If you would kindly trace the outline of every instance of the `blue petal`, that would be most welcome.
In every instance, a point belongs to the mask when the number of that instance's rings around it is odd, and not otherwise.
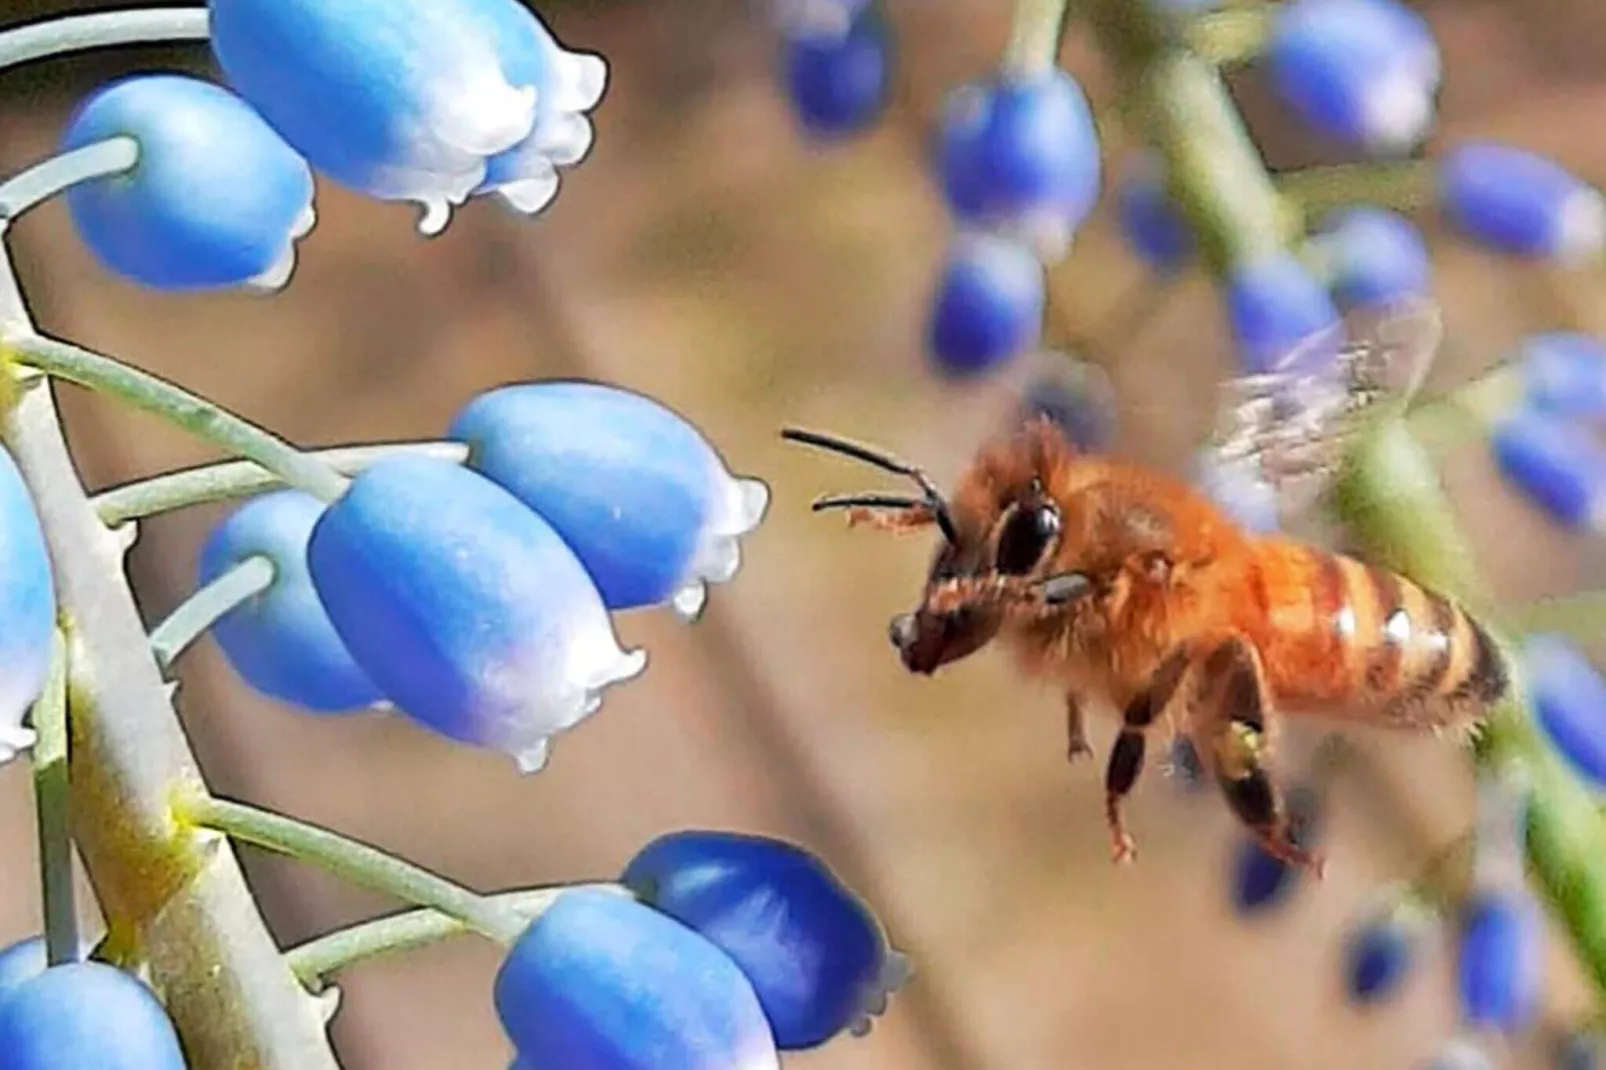
[[[1404,216],[1383,209],[1361,208],[1337,213],[1324,220],[1320,232],[1312,243],[1328,263],[1330,287],[1340,307],[1348,310],[1387,306],[1403,299],[1425,296],[1431,287],[1431,258],[1421,234]]]
[[[1291,356],[1312,339],[1331,334],[1340,323],[1339,312],[1326,290],[1292,254],[1280,252],[1269,254],[1234,268],[1228,275],[1226,296],[1229,316],[1247,372],[1264,373],[1286,364]],[[1308,371],[1337,355],[1337,336],[1330,345],[1302,352],[1297,362]]]
[[[1520,409],[1504,417],[1491,433],[1492,452],[1501,475],[1550,517],[1566,528],[1596,531],[1606,529],[1606,449],[1584,429],[1537,412]]]
[[[594,889],[566,891],[515,943],[497,974],[494,992],[497,1014],[522,1059],[531,1065],[596,1070],[778,1070],[779,1060],[757,997],[737,966],[714,945],[672,919],[623,896]]]
[[[1582,651],[1560,635],[1533,635],[1525,641],[1522,657],[1527,688],[1537,719],[1553,745],[1579,773],[1598,789],[1606,789],[1606,680]]]
[[[182,76],[146,75],[119,80],[100,89],[81,106],[70,121],[63,144],[68,151],[120,135],[131,137],[140,145],[137,163],[130,172],[75,185],[67,194],[68,209],[83,241],[108,269],[140,284],[166,290],[201,290],[249,285],[274,289],[287,281],[294,264],[294,242],[313,226],[313,180],[307,164],[243,101],[217,85]]]
[[[960,234],[951,245],[935,297],[929,342],[940,372],[960,379],[980,375],[1029,350],[1039,339],[1046,302],[1046,284],[1041,263],[1027,246],[996,235],[972,233]]]
[[[1100,151],[1091,108],[1080,86],[1070,75],[1056,68],[1043,76],[1027,80],[1011,77],[959,88],[947,99],[940,134],[941,181],[950,207],[963,223],[993,230],[1031,243],[1044,259],[1058,259],[1066,253],[1074,233],[1094,207],[1099,195],[1101,178]]]
[[[1539,411],[1556,418],[1576,420],[1606,420],[1606,343],[1592,336],[1569,332],[1548,332],[1526,338],[1522,341],[1518,358],[1528,405]]]
[[[1458,979],[1462,1018],[1469,1026],[1509,1033],[1521,1032],[1534,1018],[1543,982],[1543,917],[1537,904],[1523,891],[1485,891],[1476,893],[1465,908],[1458,968]]]
[[[1419,957],[1431,917],[1413,903],[1392,900],[1370,914],[1349,936],[1346,946],[1346,987],[1352,1002],[1364,1005],[1379,1003],[1399,993]]]
[[[622,610],[672,601],[692,613],[701,608],[706,583],[730,580],[739,565],[738,539],[758,526],[768,506],[768,488],[759,480],[734,478],[699,429],[655,400],[622,389],[587,382],[544,382],[501,387],[476,398],[453,420],[449,435],[471,446],[469,465],[515,495],[549,523],[582,561],[609,609]]]
[[[0,542],[6,567],[0,571],[0,664],[5,668],[0,674],[0,763],[10,759],[22,747],[32,742],[32,733],[21,726],[24,717],[42,691],[49,672],[57,623],[57,602],[49,553],[32,497],[10,453],[0,447]]]
[[[99,963],[85,962],[54,967],[17,988],[0,1003],[0,1061],[9,1070],[184,1070],[185,1063],[174,1028],[152,991],[133,976]]]
[[[856,15],[846,36],[809,34],[786,39],[785,79],[788,96],[797,119],[806,133],[830,141],[859,133],[876,123],[884,112],[889,98],[893,60],[890,33],[884,19],[872,8],[867,7]]]
[[[706,937],[735,961],[754,988],[781,1051],[813,1048],[855,1025],[886,1002],[882,985],[890,952],[874,915],[817,858],[784,841],[732,833],[692,831],[663,836],[643,848],[628,864],[621,881],[645,901]]]
[[[1444,155],[1439,164],[1438,180],[1441,211],[1450,224],[1474,240],[1505,254],[1577,264],[1597,259],[1606,243],[1606,203],[1599,192],[1547,158],[1497,143],[1479,142],[1460,146]]]
[[[1172,202],[1165,187],[1159,162],[1155,157],[1144,155],[1125,175],[1118,192],[1118,215],[1123,234],[1136,253],[1156,271],[1166,274],[1179,269],[1195,255],[1196,248],[1192,232],[1186,219]]]
[[[198,581],[205,585],[251,556],[265,556],[273,562],[274,578],[271,586],[218,619],[211,632],[236,672],[256,691],[315,712],[336,712],[374,706],[384,697],[353,660],[330,621],[313,586],[306,562],[307,541],[324,508],[321,502],[302,491],[286,490],[263,495],[234,510],[214,531],[201,552]]]
[[[0,950],[0,1002],[24,983],[42,974],[48,965],[47,943],[42,935],[25,939]]]
[[[621,652],[604,604],[580,562],[547,523],[506,491],[466,468],[434,458],[403,456],[382,461],[358,475],[345,495],[327,509],[314,528],[307,554],[311,576],[331,621],[357,663],[403,714],[452,739],[508,753],[527,771],[544,766],[550,738],[595,712],[605,688],[642,671],[646,654]]]

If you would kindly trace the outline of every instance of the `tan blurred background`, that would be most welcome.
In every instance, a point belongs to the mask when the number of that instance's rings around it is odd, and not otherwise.
[[[543,6],[565,43],[607,54],[613,71],[593,153],[545,215],[529,222],[476,203],[434,242],[418,238],[410,209],[369,204],[325,183],[295,283],[274,298],[159,296],[108,278],[74,239],[62,206],[40,209],[14,229],[17,265],[43,327],[181,381],[306,445],[437,435],[472,394],[507,380],[582,374],[649,391],[702,425],[736,471],[769,479],[776,499],[739,575],[694,628],[657,613],[622,619],[624,637],[651,650],[651,668],[560,745],[548,772],[522,780],[507,761],[451,746],[391,719],[319,720],[250,696],[208,644],[183,662],[182,714],[217,789],[346,830],[486,889],[610,875],[653,834],[694,825],[775,832],[809,844],[875,903],[919,974],[872,1036],[787,1060],[799,1069],[986,1070],[1414,1067],[1454,1025],[1445,955],[1434,956],[1401,1001],[1366,1016],[1346,1008],[1340,988],[1341,934],[1378,883],[1404,875],[1466,822],[1469,783],[1457,757],[1436,744],[1357,736],[1366,760],[1333,800],[1330,877],[1275,915],[1246,924],[1227,909],[1233,825],[1214,793],[1184,797],[1151,772],[1130,808],[1142,855],[1133,869],[1112,869],[1099,807],[1102,765],[1066,766],[1059,698],[1017,681],[1004,658],[989,653],[929,681],[904,675],[885,642],[886,619],[909,604],[926,562],[926,547],[847,532],[806,512],[812,494],[858,486],[861,473],[779,444],[775,429],[790,421],[875,439],[950,478],[1007,399],[1001,388],[942,388],[925,369],[920,330],[947,224],[924,171],[924,132],[943,87],[987,69],[1005,38],[1006,0],[891,0],[901,43],[900,101],[880,131],[829,152],[803,144],[778,93],[762,0]],[[1440,33],[1448,73],[1441,138],[1496,135],[1552,154],[1596,182],[1606,182],[1606,15],[1593,0],[1438,1],[1424,8]],[[469,938],[349,973],[335,1032],[345,1065],[356,1070],[501,1069],[509,1055],[490,1006],[493,949]],[[1190,282],[1119,349],[1095,347],[1120,393],[1123,450],[1160,464],[1179,465],[1210,419],[1200,392],[1229,366],[1209,291]],[[1468,375],[1523,330],[1556,323],[1606,329],[1605,280],[1513,271],[1434,232],[1453,345],[1435,373],[1440,386]],[[1495,484],[1475,447],[1448,474],[1505,593],[1515,598],[1600,582],[1606,555],[1582,552]],[[98,80],[123,70],[199,62],[196,49],[126,52],[13,72],[0,79],[0,165],[9,173],[50,152],[68,108]],[[69,429],[85,480],[95,488],[208,457],[203,448],[158,424],[70,392]],[[294,865],[245,852],[266,916],[287,944],[389,906]],[[1059,322],[1082,335],[1144,278],[1100,214],[1054,281]],[[15,763],[0,778],[0,941],[38,931],[28,775]],[[142,608],[153,623],[185,595],[212,509],[149,522],[131,560]],[[1560,1021],[1586,1005],[1576,972],[1557,946],[1550,1016]],[[1257,104],[1269,156],[1286,163],[1309,153]],[[1074,39],[1065,55],[1100,104],[1110,95],[1097,61]],[[73,5],[0,3],[6,22]],[[1544,1065],[1529,1047],[1511,1051],[1508,1066]]]

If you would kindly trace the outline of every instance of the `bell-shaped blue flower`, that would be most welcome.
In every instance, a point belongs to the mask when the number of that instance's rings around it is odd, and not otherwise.
[[[816,28],[806,22],[785,36],[785,88],[794,114],[805,133],[823,140],[836,140],[863,132],[881,118],[889,100],[894,58],[890,31],[883,16],[871,6],[861,4],[857,10],[842,12],[851,19],[845,33],[830,26]]]
[[[1098,200],[1101,178],[1100,149],[1091,108],[1079,83],[1057,66],[1037,76],[1004,75],[989,82],[969,84],[951,92],[945,104],[939,139],[940,177],[948,204],[962,225],[992,230],[1031,244],[1042,258],[1053,261],[1064,257],[1076,232]]]
[[[306,553],[310,535],[324,508],[321,502],[302,491],[290,489],[263,494],[234,510],[211,534],[200,555],[198,582],[208,584],[247,559],[264,556],[273,566],[271,585],[217,619],[211,633],[235,671],[257,692],[308,710],[319,712],[339,712],[374,706],[384,697],[351,657],[329,619],[308,572]]]
[[[564,50],[530,11],[515,0],[209,0],[212,49],[230,84],[313,166],[340,183],[375,198],[415,202],[423,207],[420,231],[435,235],[449,223],[451,208],[477,193],[495,192],[519,211],[537,211],[556,193],[556,168],[578,162],[592,142],[588,113],[604,93],[608,73],[601,57]]]
[[[33,742],[33,733],[22,726],[26,715],[43,690],[50,668],[56,627],[57,603],[50,557],[31,494],[9,451],[0,447],[0,565],[0,700],[0,764]]]
[[[1500,253],[1575,265],[1597,260],[1606,246],[1606,203],[1600,192],[1545,157],[1502,144],[1475,141],[1447,152],[1438,163],[1438,190],[1441,213],[1450,224],[1471,239]]]
[[[1606,790],[1606,679],[1586,655],[1562,635],[1540,634],[1527,637],[1522,648],[1523,676],[1538,722],[1553,745],[1581,776],[1600,790]]]
[[[1560,419],[1596,421],[1606,420],[1606,342],[1589,335],[1573,332],[1546,332],[1522,339],[1517,357],[1526,403],[1535,410]]]
[[[62,146],[69,151],[122,135],[135,140],[139,150],[131,171],[78,183],[67,191],[67,204],[77,232],[96,258],[112,272],[145,286],[172,291],[195,291],[246,286],[274,290],[288,281],[295,263],[295,242],[314,225],[312,174],[306,162],[245,102],[219,85],[176,75],[138,75],[104,85],[79,107],[69,122]]]
[[[1325,220],[1310,242],[1313,253],[1323,261],[1332,293],[1341,309],[1350,310],[1382,307],[1404,299],[1426,296],[1431,286],[1431,259],[1425,241],[1415,226],[1398,213],[1376,208],[1358,208],[1336,213]]]
[[[779,1070],[779,1058],[759,1001],[737,965],[714,944],[673,919],[626,896],[599,890],[577,889],[566,892],[528,928],[510,950],[497,975],[493,992],[497,1013],[521,1060],[532,1066],[603,1070]]]
[[[1377,151],[1396,152],[1412,148],[1426,136],[1433,122],[1440,69],[1436,46],[1418,18],[1393,0],[1293,0],[1278,15],[1266,53],[1273,86],[1284,101],[1311,129],[1340,143]]]
[[[637,675],[645,666],[645,652],[622,652],[600,596],[583,566],[549,524],[502,488],[469,469],[435,458],[399,455],[366,468],[316,523],[306,551],[310,574],[332,624],[359,666],[401,713],[451,739],[510,754],[525,772],[540,769],[547,761],[550,739],[596,711],[606,687]]]
[[[1156,272],[1167,274],[1177,271],[1194,258],[1196,247],[1192,231],[1186,219],[1171,200],[1164,183],[1163,167],[1158,158],[1150,154],[1142,154],[1128,169],[1118,186],[1117,197],[1118,220],[1123,234],[1134,251]]]
[[[1522,888],[1477,889],[1464,906],[1457,974],[1462,1021],[1471,1027],[1509,1033],[1520,1032],[1534,1019],[1543,985],[1544,929],[1542,911],[1530,895]]]
[[[791,844],[770,838],[722,832],[690,831],[663,836],[644,847],[629,863],[621,879],[638,897],[704,936],[730,956],[752,984],[781,1051],[812,1049],[847,1029],[859,1035],[868,1030],[871,1017],[884,1012],[889,992],[901,985],[908,972],[902,956],[889,949],[880,926],[868,908],[816,857]]]
[[[1226,297],[1229,318],[1246,372],[1258,374],[1281,368],[1312,372],[1337,355],[1339,312],[1327,290],[1292,254],[1280,252],[1262,256],[1233,268],[1227,276]],[[1332,337],[1331,347],[1311,342],[1324,337]]]
[[[1500,474],[1532,503],[1565,528],[1595,532],[1606,531],[1606,448],[1584,428],[1526,408],[1520,408],[1501,419],[1491,432],[1491,448]]]
[[[448,434],[470,446],[469,466],[506,489],[543,518],[580,558],[610,610],[622,610],[670,602],[683,617],[694,618],[705,603],[707,583],[729,581],[740,565],[739,539],[756,528],[766,512],[770,491],[761,480],[734,477],[700,430],[673,411],[644,395],[596,383],[552,381],[505,386],[482,395],[465,407],[454,420]]]
[[[185,1070],[185,1062],[174,1027],[156,996],[138,979],[113,967],[91,961],[56,966],[21,984],[0,1000],[0,1065],[9,1070]]]
[[[1285,901],[1299,882],[1301,872],[1269,854],[1256,842],[1246,838],[1240,842],[1235,856],[1231,888],[1233,904],[1240,915],[1249,916],[1261,913]],[[1314,845],[1321,832],[1321,799],[1314,788],[1304,785],[1296,785],[1288,791],[1286,799],[1290,836],[1294,843],[1307,849]]]
[[[1003,237],[979,232],[960,233],[952,244],[937,287],[929,330],[930,350],[941,373],[960,379],[983,374],[1031,349],[1040,338],[1046,302],[1046,283],[1042,264],[1028,246]]]
[[[1345,949],[1345,984],[1350,1000],[1358,1005],[1372,1005],[1386,1000],[1399,993],[1422,952],[1433,927],[1434,915],[1427,906],[1408,896],[1390,894],[1375,908],[1367,912],[1348,936]]]
[[[43,973],[48,966],[48,952],[45,938],[41,935],[21,940],[0,951],[0,1002],[24,983]]]

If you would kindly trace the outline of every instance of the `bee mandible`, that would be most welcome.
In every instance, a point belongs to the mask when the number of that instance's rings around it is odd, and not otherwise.
[[[1457,603],[1394,572],[1286,536],[1249,533],[1192,485],[1147,467],[1079,452],[1053,421],[1038,417],[982,448],[946,496],[921,469],[877,449],[825,434],[788,427],[782,437],[849,457],[908,479],[916,493],[835,495],[817,499],[814,510],[845,510],[850,523],[900,533],[935,530],[941,538],[917,607],[892,619],[889,636],[907,670],[928,675],[999,640],[1012,648],[1025,672],[1064,689],[1069,758],[1090,755],[1084,715],[1096,703],[1119,713],[1119,727],[1105,765],[1106,819],[1117,863],[1136,855],[1122,810],[1143,769],[1148,735],[1158,724],[1187,735],[1236,816],[1271,856],[1321,874],[1323,858],[1295,843],[1271,764],[1277,715],[1320,716],[1351,723],[1438,733],[1466,730],[1507,693],[1510,677],[1502,652],[1482,625]],[[1374,339],[1345,350],[1350,377],[1338,402],[1293,411],[1307,426],[1292,436],[1284,423],[1241,412],[1221,442],[1309,496],[1308,479],[1359,411],[1386,393],[1363,394],[1357,383],[1377,381],[1378,362],[1423,361],[1421,338],[1386,354]],[[1287,397],[1292,375],[1268,377],[1242,395]],[[1408,389],[1421,380],[1415,366]]]

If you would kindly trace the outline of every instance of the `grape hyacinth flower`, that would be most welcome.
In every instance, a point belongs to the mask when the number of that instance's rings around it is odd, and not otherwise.
[[[1145,152],[1131,165],[1118,186],[1117,199],[1118,220],[1124,237],[1139,257],[1159,274],[1170,274],[1183,268],[1195,255],[1196,247],[1189,223],[1171,200],[1164,183],[1162,165],[1158,157]]]
[[[295,243],[314,226],[313,179],[307,163],[244,101],[215,84],[178,75],[141,75],[118,80],[99,89],[79,107],[68,124],[62,147],[68,152],[116,137],[131,137],[138,146],[136,161],[129,171],[76,184],[67,191],[67,205],[77,233],[100,262],[115,274],[145,286],[173,292],[240,287],[274,290],[288,282],[295,264]]]
[[[1543,920],[1540,908],[1523,887],[1476,890],[1464,908],[1458,969],[1458,980],[1462,1018],[1471,1027],[1510,1033],[1520,1032],[1534,1019],[1542,983]]]
[[[1255,375],[1276,369],[1313,373],[1337,355],[1339,312],[1327,291],[1291,253],[1275,252],[1236,266],[1228,273],[1226,289],[1227,313],[1247,372]]]
[[[1582,651],[1562,635],[1539,634],[1526,637],[1522,651],[1523,676],[1535,716],[1547,737],[1576,772],[1598,790],[1606,790],[1606,679]]]
[[[607,66],[600,56],[570,52],[560,45],[532,12],[514,0],[210,0],[211,47],[230,85],[318,170],[346,186],[379,199],[417,202],[423,208],[419,231],[437,235],[449,223],[451,208],[478,194],[495,193],[517,212],[536,213],[557,193],[557,168],[577,163],[591,146],[592,130],[587,114],[601,100],[607,81]]]
[[[1299,881],[1300,871],[1269,854],[1255,841],[1245,838],[1238,846],[1233,873],[1232,892],[1234,906],[1241,915],[1247,916],[1260,913],[1284,901]],[[1315,788],[1300,784],[1289,789],[1286,802],[1291,840],[1300,847],[1310,848],[1320,834],[1321,800]]]
[[[734,477],[701,432],[678,414],[644,395],[602,384],[554,381],[510,385],[485,393],[466,406],[453,421],[448,435],[470,446],[469,466],[510,492],[552,526],[585,567],[611,611],[670,603],[683,618],[694,619],[704,606],[708,584],[728,581],[740,567],[739,539],[759,526],[771,496],[762,480]]]
[[[360,473],[343,496],[327,508],[310,537],[306,556],[313,583],[333,625],[356,662],[400,712],[448,738],[509,754],[526,773],[541,769],[547,761],[551,737],[574,726],[599,708],[605,688],[641,673],[646,653],[621,651],[602,599],[583,566],[552,528],[518,499],[478,473],[435,457],[401,456],[385,459]]]
[[[1606,246],[1606,203],[1600,192],[1553,162],[1538,155],[1498,143],[1476,142],[1459,146],[1443,155],[1438,166],[1438,190],[1441,212],[1447,221],[1469,238],[1498,252],[1574,266],[1597,260]]]
[[[523,1062],[540,1067],[605,1067],[611,1070],[779,1070],[780,1060],[758,999],[737,965],[715,945],[677,921],[626,896],[602,890],[567,890],[513,945],[498,972],[493,992],[497,1015]]]
[[[1100,150],[1092,112],[1082,88],[1067,72],[1054,68],[1035,76],[1007,74],[985,83],[969,84],[953,91],[946,101],[939,136],[940,178],[947,202],[962,226],[991,230],[1030,244],[1043,260],[1063,259],[1077,230],[1097,202],[1101,179]]]
[[[1399,993],[1422,951],[1425,939],[1433,930],[1434,913],[1404,891],[1385,895],[1380,904],[1366,913],[1350,934],[1346,946],[1345,984],[1350,1001],[1362,1005],[1377,1004]]]
[[[1405,298],[1426,297],[1431,285],[1431,259],[1424,239],[1415,226],[1396,212],[1373,208],[1359,208],[1337,213],[1325,219],[1309,244],[1310,251],[1323,263],[1331,291],[1340,308],[1346,311],[1385,306]]]
[[[1560,419],[1597,421],[1606,420],[1606,343],[1592,336],[1573,332],[1547,332],[1523,338],[1517,357],[1526,403],[1535,410]]]
[[[1046,351],[1033,356],[1035,368],[1021,391],[1020,410],[1022,419],[1046,418],[1056,423],[1078,450],[1095,453],[1108,451],[1115,438],[1117,417],[1114,389],[1107,374],[1098,366],[1062,353]]]
[[[43,691],[49,674],[57,624],[57,603],[50,556],[31,494],[9,451],[0,447],[0,546],[5,546],[6,566],[0,573],[0,663],[5,669],[0,675],[0,764],[11,759],[19,750],[32,744],[34,734],[22,725],[26,714]]]
[[[271,564],[272,579],[268,586],[215,621],[211,633],[236,673],[255,691],[310,711],[339,712],[374,706],[384,698],[346,649],[324,609],[307,568],[306,549],[313,529],[324,510],[323,504],[303,491],[287,489],[258,496],[233,511],[211,534],[200,555],[198,582],[207,585],[247,559],[264,556]]]
[[[1046,284],[1042,264],[1027,246],[999,236],[976,232],[960,233],[951,245],[937,288],[929,331],[930,349],[940,370],[956,378],[974,377],[991,370],[1030,349],[1039,339],[1046,302]]]
[[[19,941],[0,951],[0,1001],[4,1000],[9,993],[45,971],[48,964],[48,952],[45,938],[41,935]]]
[[[818,1046],[847,1029],[859,1036],[868,1031],[871,1017],[885,1012],[888,994],[901,985],[909,972],[902,956],[888,948],[884,934],[868,908],[818,859],[794,845],[765,837],[719,832],[690,831],[663,836],[644,847],[628,864],[621,881],[641,899],[702,935],[729,955],[753,986],[781,1051],[802,1050]]]
[[[1313,130],[1339,143],[1374,151],[1397,153],[1415,147],[1427,134],[1433,121],[1441,68],[1436,45],[1421,18],[1393,0],[1293,0],[1278,15],[1266,55],[1273,86],[1295,114]]]
[[[151,989],[131,975],[101,963],[81,962],[53,967],[17,987],[0,1002],[0,1064],[11,1070],[62,1070],[93,1067],[97,1070],[184,1070],[185,1062],[174,1027]]]
[[[882,115],[889,100],[893,59],[891,35],[883,17],[870,5],[858,5],[856,10],[839,12],[849,20],[845,30],[828,22],[822,29],[808,19],[790,28],[785,37],[785,83],[791,108],[804,131],[821,140],[835,140],[858,134],[873,125]],[[824,9],[831,6],[824,0],[815,6]]]
[[[1584,428],[1522,407],[1501,419],[1491,431],[1491,444],[1496,465],[1504,478],[1555,521],[1569,529],[1595,532],[1606,531],[1606,448]]]

